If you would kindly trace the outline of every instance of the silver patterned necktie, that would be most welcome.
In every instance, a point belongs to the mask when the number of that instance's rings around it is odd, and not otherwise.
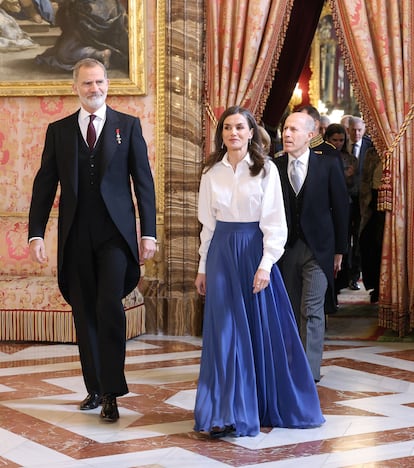
[[[292,186],[296,194],[298,194],[302,186],[303,181],[302,180],[301,170],[299,169],[300,161],[296,159],[293,159],[291,163],[290,177]]]

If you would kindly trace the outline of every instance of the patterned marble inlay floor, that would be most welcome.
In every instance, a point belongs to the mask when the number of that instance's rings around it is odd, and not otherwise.
[[[192,416],[201,346],[201,339],[186,337],[163,337],[147,335],[128,341],[126,367],[130,393],[119,400],[121,418],[117,424],[105,424],[99,420],[99,409],[89,412],[79,412],[78,404],[85,394],[75,345],[0,344],[0,466],[72,468],[99,467],[129,468],[134,467],[296,467],[374,467],[414,466],[414,343],[385,343],[341,341],[327,341],[324,354],[323,377],[318,387],[322,406],[327,422],[321,428],[305,430],[266,429],[256,438],[229,438],[211,441],[206,435],[194,433]]]

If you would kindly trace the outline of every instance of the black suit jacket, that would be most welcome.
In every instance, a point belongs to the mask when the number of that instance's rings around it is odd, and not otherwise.
[[[361,176],[363,169],[364,162],[367,149],[373,146],[371,139],[368,136],[364,135],[361,140],[360,150],[358,160],[358,180],[360,181]]]
[[[131,178],[138,206],[141,230],[141,235],[156,237],[156,229],[154,185],[148,160],[147,147],[142,135],[142,131],[139,119],[116,111],[107,107],[106,120],[100,136],[101,155],[102,159],[99,176],[100,192],[111,218],[130,248],[131,258],[125,284],[125,294],[129,293],[136,285],[139,279],[139,258],[136,227],[136,216],[131,187]],[[78,112],[50,124],[47,130],[40,168],[34,180],[32,197],[29,215],[29,237],[44,237],[46,226],[59,183],[60,191],[58,227],[58,282],[63,295],[67,300],[67,289],[63,275],[65,256],[71,254],[64,249],[75,217],[78,200],[78,153],[79,137]]]
[[[311,149],[307,174],[303,188],[303,201],[300,225],[308,246],[327,277],[331,292],[334,290],[334,278],[333,263],[335,254],[345,254],[348,249],[348,212],[349,206],[347,190],[341,164],[338,158],[328,155],[316,154]],[[289,204],[289,192],[291,188],[288,176],[288,156],[286,153],[273,160],[279,169],[289,234],[292,229],[291,211]]]

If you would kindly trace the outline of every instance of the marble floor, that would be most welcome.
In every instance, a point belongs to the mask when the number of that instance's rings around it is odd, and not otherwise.
[[[99,409],[88,412],[78,411],[78,404],[85,396],[76,346],[63,344],[0,343],[0,467],[105,468],[144,468],[283,467],[305,468],[366,467],[414,467],[414,343],[341,340],[326,339],[321,380],[318,389],[326,423],[320,428],[303,430],[285,429],[265,429],[255,438],[230,438],[212,440],[206,435],[193,432],[193,410],[201,346],[200,338],[145,335],[127,342],[126,373],[131,393],[118,400],[121,418],[113,425],[99,420]],[[357,297],[366,301],[366,294]]]

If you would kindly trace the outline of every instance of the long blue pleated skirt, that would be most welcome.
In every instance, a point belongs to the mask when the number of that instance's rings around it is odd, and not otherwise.
[[[195,406],[195,431],[209,431],[214,427],[235,426],[235,436],[256,436],[262,427],[309,428],[320,426],[324,421],[316,388],[298,332],[293,312],[278,267],[274,265],[271,273],[269,286],[257,294],[253,294],[253,279],[263,254],[263,236],[258,223],[240,223],[218,222],[209,248],[206,266],[206,295],[203,328],[203,344]]]

